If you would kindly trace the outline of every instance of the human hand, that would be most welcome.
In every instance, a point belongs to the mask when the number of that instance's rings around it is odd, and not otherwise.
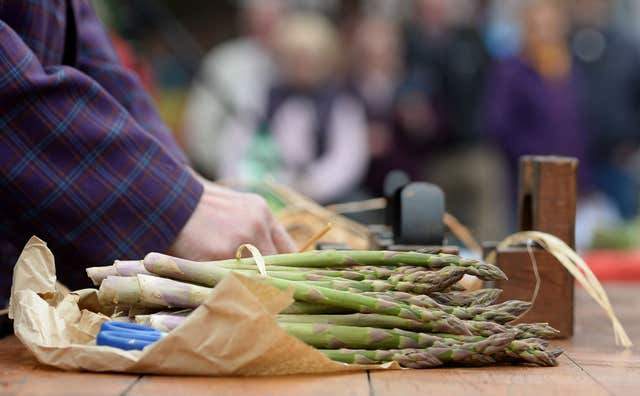
[[[217,185],[199,177],[204,186],[203,194],[195,210],[174,242],[169,248],[168,253],[174,256],[197,261],[231,258],[235,256],[236,249],[243,243],[250,243],[254,245],[265,255],[280,253],[292,252],[296,250],[296,246],[284,229],[275,219],[266,202],[263,198],[255,194],[237,192]]]

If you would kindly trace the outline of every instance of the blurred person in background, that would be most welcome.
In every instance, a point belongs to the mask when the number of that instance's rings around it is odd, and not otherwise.
[[[589,164],[586,157],[586,146],[587,136],[581,124],[576,94],[576,84],[567,37],[569,27],[566,14],[559,2],[548,0],[538,0],[525,5],[523,11],[523,45],[519,55],[497,63],[487,84],[486,107],[486,130],[501,149],[507,161],[511,188],[511,202],[516,202],[516,187],[519,157],[523,155],[563,155],[576,157],[580,160],[579,177],[581,190],[588,189],[587,178]]]
[[[183,132],[187,152],[197,168],[209,177],[217,177],[226,172],[220,169],[224,164],[225,153],[221,149],[244,143],[233,141],[221,144],[222,140],[242,138],[235,130],[240,129],[246,130],[254,128],[264,109],[269,88],[274,82],[278,71],[274,55],[275,32],[285,13],[285,2],[281,0],[243,0],[240,5],[241,23],[244,35],[214,48],[202,60],[201,69],[193,83],[185,106]]]
[[[486,70],[490,60],[480,32],[476,25],[482,18],[484,10],[481,2],[471,4],[472,10],[462,17],[456,10],[459,2],[447,0],[416,0],[415,5],[415,18],[407,27],[405,38],[407,70],[410,75],[420,75],[423,80],[428,81],[438,101],[442,103],[443,115],[446,119],[447,142],[454,144],[464,143],[469,140],[476,141],[479,135],[479,104],[485,79]]]
[[[254,180],[270,175],[280,182],[321,203],[327,203],[350,199],[353,193],[357,191],[363,179],[369,157],[365,111],[360,101],[349,92],[340,78],[342,51],[337,33],[331,22],[320,14],[308,13],[297,13],[289,16],[283,20],[276,33],[277,57],[282,75],[280,80],[270,89],[265,112],[256,129],[236,132],[251,137],[244,145],[229,145],[223,148],[227,154],[222,176],[227,177]]]
[[[382,195],[382,187],[386,173],[390,171],[389,156],[394,154],[393,119],[392,108],[397,89],[403,77],[403,67],[400,37],[398,27],[390,20],[377,16],[365,16],[356,21],[349,53],[350,57],[349,66],[349,84],[364,105],[367,117],[370,161],[365,183],[369,193],[378,196]]]
[[[448,209],[458,217],[483,239],[497,239],[504,235],[507,225],[506,214],[498,208],[506,206],[504,190],[505,178],[502,161],[496,150],[481,141],[480,126],[480,106],[490,59],[478,26],[483,22],[486,6],[485,2],[472,2],[441,0],[417,0],[415,4],[415,17],[408,27],[406,33],[406,55],[408,75],[398,100],[399,137],[406,136],[407,131],[420,129],[415,127],[407,128],[407,116],[416,105],[418,97],[428,98],[430,104],[421,116],[432,119],[431,125],[423,129],[422,136],[430,135],[419,150],[413,162],[418,168],[413,177],[432,182],[440,186],[446,194]],[[413,150],[419,147],[411,141],[410,145]]]
[[[634,174],[640,174],[640,168],[634,167],[631,158],[640,146],[640,51],[635,43],[621,31],[610,27],[611,10],[614,2],[606,0],[572,0],[573,27],[571,37],[571,47],[576,70],[581,109],[589,136],[588,144],[594,187],[606,195],[623,218],[630,219],[638,214],[640,189]]]

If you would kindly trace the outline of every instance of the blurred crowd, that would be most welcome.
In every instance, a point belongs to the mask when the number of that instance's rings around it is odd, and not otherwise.
[[[208,50],[192,73],[181,119],[179,135],[196,168],[212,178],[254,180],[271,177],[324,204],[381,196],[385,174],[394,169],[404,170],[413,180],[426,180],[440,185],[446,193],[447,209],[469,225],[482,240],[500,238],[513,228],[517,187],[518,157],[525,154],[573,156],[580,160],[579,173],[580,206],[578,244],[586,245],[595,226],[637,217],[639,208],[640,170],[640,47],[633,29],[619,13],[638,9],[634,1],[592,0],[454,0],[350,1],[348,8],[340,1],[305,0],[250,0],[239,2],[238,34]]]

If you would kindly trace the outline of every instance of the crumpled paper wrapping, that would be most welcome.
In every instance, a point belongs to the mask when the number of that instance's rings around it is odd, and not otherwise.
[[[45,242],[33,236],[25,246],[14,269],[10,308],[10,315],[14,320],[14,330],[16,335],[41,363],[67,370],[79,370],[182,375],[274,375],[339,372],[369,369],[399,368],[396,363],[375,366],[349,365],[331,361],[316,350],[284,332],[277,323],[275,315],[293,301],[291,291],[282,291],[240,275],[230,274],[216,287],[205,303],[193,312],[184,323],[159,341],[141,351],[126,351],[115,348],[95,345],[94,340],[101,324],[110,318],[98,312],[96,289],[84,289],[65,294],[56,290],[54,258]]]

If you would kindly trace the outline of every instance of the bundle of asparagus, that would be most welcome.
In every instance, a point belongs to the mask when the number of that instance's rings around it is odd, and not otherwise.
[[[463,365],[484,365],[498,363],[532,364],[543,366],[556,365],[555,358],[563,351],[547,349],[547,339],[557,336],[557,331],[544,323],[512,325],[508,324],[528,309],[529,303],[522,301],[508,301],[496,304],[500,289],[483,289],[471,292],[458,290],[457,283],[463,275],[470,274],[485,280],[507,279],[500,269],[484,262],[448,254],[376,251],[316,251],[303,253],[263,256],[269,276],[260,275],[253,258],[235,259],[205,262],[195,262],[151,252],[141,261],[117,261],[113,266],[88,268],[87,274],[99,288],[99,302],[106,307],[117,307],[116,312],[145,309],[152,313],[134,316],[136,321],[166,331],[171,331],[187,318],[190,310],[201,305],[218,282],[231,272],[242,274],[281,289],[292,289],[295,302],[277,316],[278,323],[289,334],[314,347],[331,359],[347,363],[375,364],[394,361],[405,367],[421,368],[452,364]]]

